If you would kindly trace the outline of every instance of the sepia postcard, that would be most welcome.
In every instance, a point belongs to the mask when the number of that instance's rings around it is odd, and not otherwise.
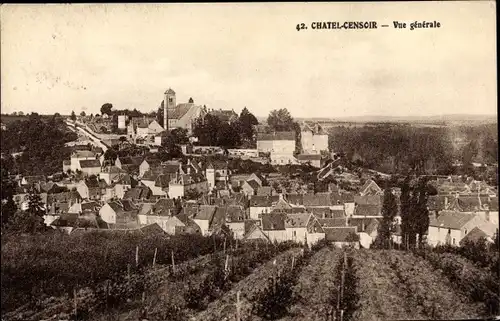
[[[1,119],[1,321],[69,320],[124,321],[320,320],[324,321],[497,319],[500,314],[496,1],[188,3],[112,4],[0,4]]]

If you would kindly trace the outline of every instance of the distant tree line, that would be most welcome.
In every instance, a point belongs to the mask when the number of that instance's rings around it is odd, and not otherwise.
[[[329,146],[330,150],[343,153],[348,159],[361,166],[368,167],[385,173],[398,173],[433,174],[437,173],[449,174],[453,171],[452,164],[454,149],[446,128],[419,128],[401,125],[381,125],[373,127],[350,128],[340,127],[329,130]]]
[[[35,113],[31,113],[26,120],[12,122],[8,124],[6,130],[2,132],[0,139],[2,148],[3,160],[11,173],[19,173],[25,175],[51,175],[57,172],[61,172],[62,164],[63,160],[69,159],[71,151],[64,144],[77,139],[77,134],[69,130],[62,119],[54,116],[47,120]]]

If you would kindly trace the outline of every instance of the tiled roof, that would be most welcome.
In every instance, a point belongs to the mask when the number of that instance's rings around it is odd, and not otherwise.
[[[155,204],[152,209],[153,214],[158,215],[168,215],[176,208],[175,203],[173,199],[169,199],[163,198],[158,200]]]
[[[155,180],[155,186],[163,188],[168,187],[172,177],[168,174],[161,174],[157,176]]]
[[[253,180],[247,181],[248,185],[250,185],[255,192],[256,189],[257,191],[260,186],[258,182],[252,179]]]
[[[270,186],[262,186],[257,189],[257,195],[272,195],[272,187]]]
[[[298,160],[307,161],[311,161],[315,160],[317,161],[322,159],[322,155],[318,154],[301,154],[297,155],[297,157]]]
[[[461,212],[444,211],[439,214],[437,218],[431,215],[430,219],[429,226],[444,228],[455,229],[461,229],[464,225],[476,216],[473,214]]]
[[[369,204],[370,205],[381,205],[383,200],[383,196],[381,195],[368,195],[362,196],[358,195],[354,195],[354,202],[357,204],[361,205],[365,205]]]
[[[285,230],[285,221],[287,214],[275,213],[271,213],[273,214],[262,214],[262,229],[265,230]]]
[[[138,200],[141,199],[148,199],[151,194],[151,190],[146,186],[136,186],[136,187],[129,189],[131,190],[126,191],[123,198],[126,199]]]
[[[289,132],[282,132],[268,133],[270,134],[264,133],[258,133],[257,136],[257,141],[273,141],[282,140],[295,141],[295,132],[291,131]]]
[[[354,215],[365,216],[377,216],[381,215],[381,206],[377,205],[364,204],[360,204],[356,206],[354,211]]]
[[[94,152],[86,150],[79,150],[81,151],[76,151],[71,154],[71,157],[74,158],[95,158],[96,154]]]
[[[199,220],[206,220],[211,221],[215,213],[217,208],[215,206],[207,205],[201,205],[198,212],[194,217],[194,219]]]
[[[81,160],[79,161],[81,169],[82,168],[100,168],[101,166],[100,161],[96,159],[92,159],[94,160]]]
[[[307,227],[308,222],[312,215],[311,213],[298,213],[296,214],[286,214],[285,223],[285,228],[302,228]]]
[[[267,196],[259,195],[257,196],[252,196],[250,199],[250,206],[253,207],[271,207],[273,204],[273,202],[277,202],[279,198],[276,194],[276,196]]]
[[[340,228],[336,227],[338,228],[324,228],[326,240],[334,242],[347,242],[348,236],[352,233],[356,233],[356,228],[354,227],[346,227]]]
[[[176,119],[178,120],[188,113],[191,108],[196,107],[193,103],[181,103],[183,104],[179,104],[174,108],[169,108],[168,111],[168,118],[171,119]]]
[[[328,193],[318,193],[314,194],[310,193],[308,194],[304,194],[303,197],[303,205],[307,207],[309,206],[322,207],[320,206],[326,207],[331,206],[333,205],[331,201],[330,194]]]
[[[344,227],[346,226],[346,222],[345,218],[328,218],[324,219],[318,218],[317,220],[322,227],[330,228],[333,227]]]
[[[476,242],[480,240],[482,238],[487,239],[488,237],[488,235],[478,227],[474,227],[460,242],[460,245],[466,244],[464,243],[468,241],[471,242]]]
[[[303,205],[303,194],[286,194],[285,198],[290,204],[297,205]]]

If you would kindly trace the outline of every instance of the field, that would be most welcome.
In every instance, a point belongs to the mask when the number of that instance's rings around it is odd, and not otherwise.
[[[346,320],[431,319],[463,319],[498,315],[498,281],[489,269],[477,265],[462,256],[453,253],[411,252],[392,250],[356,250],[351,248],[341,249],[325,244],[317,244],[310,249],[298,247],[291,243],[277,245],[273,244],[239,243],[217,239],[214,247],[204,247],[196,253],[187,249],[175,266],[165,254],[154,267],[146,262],[152,258],[148,254],[140,268],[123,274],[127,277],[108,280],[104,274],[94,278],[94,283],[73,292],[59,294],[52,288],[52,296],[34,305],[20,306],[9,311],[2,310],[2,320],[72,319],[87,320],[236,320],[237,315],[243,320]],[[161,246],[174,248],[177,241],[172,238]],[[2,261],[2,304],[4,293],[4,265]],[[44,292],[42,283],[31,284]],[[144,247],[144,243],[138,241],[127,248],[132,250],[136,243]],[[117,268],[126,262],[116,263],[117,273],[124,272]],[[157,240],[152,246],[160,246]]]

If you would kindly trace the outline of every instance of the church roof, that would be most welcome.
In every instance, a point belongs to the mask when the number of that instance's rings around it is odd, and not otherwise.
[[[164,92],[166,93],[164,94],[170,94],[175,95],[175,91],[170,88]]]
[[[195,107],[194,103],[182,103],[184,104],[179,104],[174,108],[168,110],[168,118],[171,119],[180,119],[183,117],[188,113],[191,108]]]

